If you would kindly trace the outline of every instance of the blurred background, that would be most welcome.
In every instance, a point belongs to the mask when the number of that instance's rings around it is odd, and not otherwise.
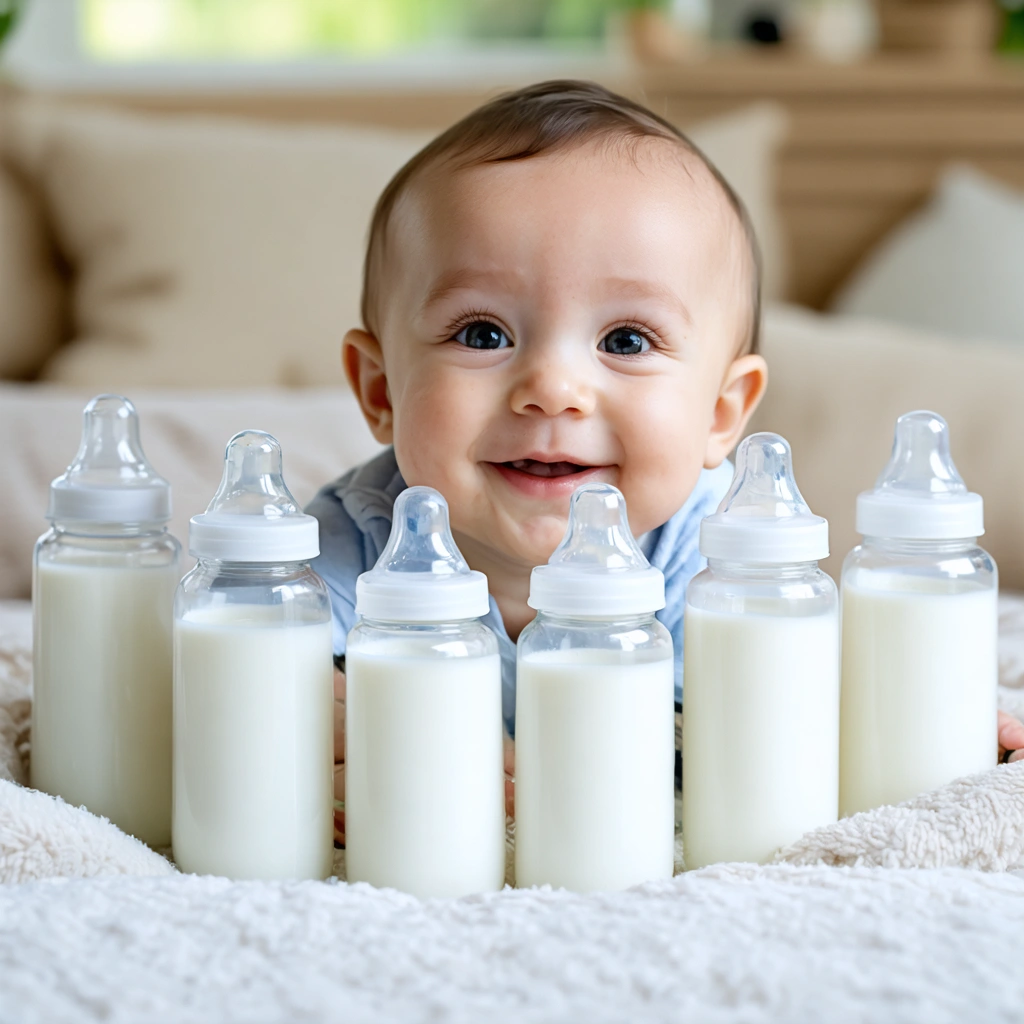
[[[175,485],[178,534],[216,487],[223,443],[238,428],[257,425],[280,435],[299,499],[376,450],[343,381],[337,354],[344,331],[357,323],[362,254],[370,209],[387,180],[430,136],[501,90],[552,77],[594,78],[649,105],[690,133],[736,188],[750,210],[766,260],[764,345],[772,383],[755,425],[784,433],[793,444],[798,478],[811,504],[832,522],[833,574],[852,543],[854,495],[870,486],[886,460],[896,415],[931,406],[949,419],[959,469],[987,501],[987,545],[999,561],[1004,584],[1024,591],[1024,475],[1017,471],[1024,432],[1024,0],[0,0],[0,473],[0,598],[28,595],[31,543],[41,530],[46,486],[74,454],[82,402],[95,392],[118,389],[137,400],[150,457]]]

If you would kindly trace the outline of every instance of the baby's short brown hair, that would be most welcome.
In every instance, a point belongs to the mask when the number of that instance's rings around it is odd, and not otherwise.
[[[700,160],[717,183],[740,222],[750,253],[752,286],[750,327],[742,352],[758,351],[760,327],[761,255],[750,218],[742,201],[710,160],[674,125],[637,103],[589,81],[553,80],[506,93],[478,108],[431,141],[397,172],[379,197],[372,216],[365,260],[361,312],[365,328],[375,334],[379,279],[388,224],[399,197],[409,188],[412,181],[427,168],[444,163],[454,170],[480,164],[523,160],[547,152],[603,138],[635,141],[650,138],[672,141]]]

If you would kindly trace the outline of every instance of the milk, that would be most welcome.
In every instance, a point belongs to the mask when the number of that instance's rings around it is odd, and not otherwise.
[[[496,653],[477,657],[444,657],[428,650],[433,638],[420,641],[393,639],[349,649],[346,659],[346,863],[348,880],[399,889],[423,898],[456,896],[502,888],[505,874],[505,831],[500,659]]]
[[[174,795],[173,844],[175,860],[183,872],[224,875],[236,879],[318,879],[331,875],[333,854],[333,691],[332,636],[330,622],[281,622],[281,607],[233,604],[190,611],[174,628]]]
[[[652,879],[672,877],[674,862],[674,693],[673,663],[670,649],[658,651],[657,661],[619,651],[580,648],[536,653],[519,659],[517,678],[516,741],[516,883],[521,887],[546,884],[578,891],[623,889]]]
[[[996,763],[997,667],[997,595],[995,589],[980,589],[945,579],[891,575],[874,573],[872,577],[879,590],[843,584],[842,696],[840,813],[845,815],[910,798],[963,776],[990,768]]]
[[[685,617],[683,720],[683,839],[687,869],[724,861],[767,862],[778,849],[813,829],[837,820],[839,715],[838,626],[835,613],[801,616],[723,613],[686,606]]]
[[[153,847],[168,846],[171,839],[171,624],[173,595],[178,576],[176,565],[147,568],[123,568],[85,562],[74,565],[38,562],[34,577],[34,697],[32,713],[31,783],[34,788],[63,797],[69,804],[85,806]]]

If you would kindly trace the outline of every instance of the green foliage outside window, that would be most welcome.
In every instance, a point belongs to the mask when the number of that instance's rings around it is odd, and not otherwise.
[[[607,16],[612,9],[654,4],[660,0],[80,0],[84,49],[100,60],[283,59],[338,55],[363,56],[417,48],[441,48],[452,43],[508,41],[596,42],[602,37]]]

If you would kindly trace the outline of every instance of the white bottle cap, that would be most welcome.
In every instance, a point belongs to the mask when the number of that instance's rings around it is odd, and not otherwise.
[[[192,517],[189,530],[190,553],[198,558],[240,562],[275,563],[310,560],[319,554],[319,523],[314,517],[303,514],[283,479],[281,446],[273,436],[263,431],[249,430],[237,434],[227,443],[222,481],[206,512]]]
[[[171,493],[169,483],[157,474],[147,461],[140,444],[138,415],[132,403],[121,395],[105,394],[93,398],[84,409],[82,438],[77,455],[65,472],[51,483],[49,505],[46,518],[63,523],[121,524],[162,523],[171,518]]]
[[[566,533],[546,565],[535,567],[531,574],[529,606],[540,611],[564,616],[608,618],[656,612],[665,606],[664,577],[660,570],[651,566],[636,542],[629,528],[625,499],[618,489],[609,484],[596,483],[579,486],[572,496]]]
[[[356,583],[356,613],[362,617],[393,622],[444,622],[478,618],[489,611],[487,577],[482,573],[470,569],[452,537],[447,502],[439,492],[426,486],[414,486],[403,491],[395,501],[390,538],[373,569],[359,576]]]
[[[745,438],[737,448],[733,481],[717,512],[701,521],[699,548],[704,557],[755,564],[770,565],[819,560],[828,556],[828,525],[825,519],[812,513],[797,487],[793,473],[791,450],[787,441],[775,433],[756,433]]]
[[[983,535],[983,501],[980,495],[968,491],[951,458],[948,425],[942,417],[931,411],[913,411],[898,418],[896,425],[892,456],[879,478],[873,491],[862,493],[857,500],[856,528],[861,535],[885,538],[934,540],[970,538]]]

